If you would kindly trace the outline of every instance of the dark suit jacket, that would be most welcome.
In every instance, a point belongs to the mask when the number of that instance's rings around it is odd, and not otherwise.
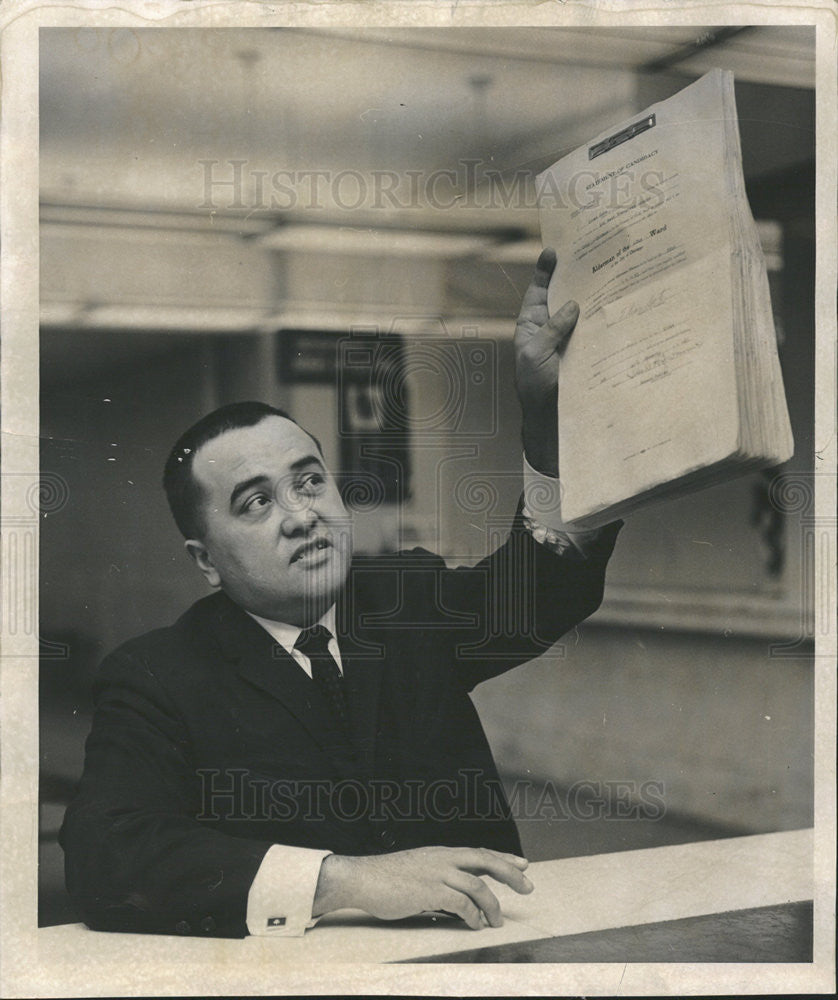
[[[104,661],[97,683],[97,706],[78,795],[67,811],[61,834],[69,890],[85,922],[94,929],[239,936],[246,934],[247,894],[265,853],[273,843],[322,848],[353,856],[433,844],[488,847],[520,853],[520,845],[484,733],[468,693],[479,682],[535,657],[595,610],[601,601],[605,568],[619,525],[604,530],[597,551],[584,560],[557,556],[537,544],[517,521],[506,544],[473,568],[447,569],[442,559],[424,551],[355,560],[336,614],[352,729],[350,743],[337,732],[313,682],[258,624],[220,592],[197,602],[175,624],[126,643]]]

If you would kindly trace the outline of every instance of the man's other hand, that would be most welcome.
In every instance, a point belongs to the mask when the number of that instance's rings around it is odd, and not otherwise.
[[[576,302],[568,301],[552,316],[548,316],[547,289],[556,264],[555,250],[546,247],[539,256],[532,281],[524,296],[516,327],[514,342],[516,359],[516,386],[523,414],[523,437],[525,452],[529,463],[538,471],[554,477],[558,475],[557,394],[559,359],[575,326],[579,310]]]
[[[385,920],[401,919],[426,911],[445,911],[460,916],[472,929],[479,929],[484,921],[493,928],[503,924],[499,901],[481,876],[487,875],[522,894],[530,893],[534,886],[523,873],[528,864],[525,858],[484,848],[454,848],[441,846],[419,848],[383,855],[364,857],[328,856],[323,861],[314,901],[313,915],[317,916],[341,908],[359,908],[373,916]]]

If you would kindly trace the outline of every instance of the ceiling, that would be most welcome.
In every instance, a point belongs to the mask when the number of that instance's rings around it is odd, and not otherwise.
[[[814,83],[814,34],[811,29],[786,26],[737,29],[683,27],[590,29],[494,28],[321,30],[275,29],[41,29],[40,78],[41,182],[44,200],[59,204],[152,205],[190,209],[200,205],[206,161],[246,160],[246,171],[265,171],[268,179],[278,171],[435,171],[471,158],[501,170],[542,168],[595,133],[637,110],[637,77],[670,68],[695,76],[714,65],[734,69],[738,79],[810,88]]]
[[[334,299],[339,284],[359,282],[360,257],[413,258],[412,283],[439,257],[446,310],[479,313],[482,331],[493,317],[513,316],[540,245],[535,202],[490,210],[468,200],[480,170],[527,179],[598,132],[628,117],[714,66],[731,69],[744,84],[772,83],[810,99],[815,73],[813,29],[784,26],[737,29],[702,27],[591,28],[211,29],[40,29],[41,298],[45,381],[70,379],[97,364],[117,363],[120,346],[109,332],[145,327],[169,333],[140,338],[148,355],[171,349],[166,337],[191,331],[254,329],[266,323],[324,324],[331,308],[345,327],[347,305]],[[345,174],[344,198],[353,198],[353,181],[398,177],[398,198],[408,194],[408,209],[393,208],[386,196],[356,212],[337,204],[330,180]],[[748,106],[758,136],[787,151],[793,126],[765,128],[767,110],[756,87]],[[389,284],[381,267],[364,277],[368,315]],[[282,171],[293,173],[293,200],[276,203],[273,179]],[[768,170],[777,151],[760,147],[753,161]],[[239,203],[228,180],[237,169],[244,179]],[[783,117],[803,129],[794,99]],[[438,212],[431,203],[434,194],[457,200]],[[430,191],[429,182],[446,170],[453,176]],[[221,180],[207,201],[207,177]],[[291,273],[308,279],[292,289]]]

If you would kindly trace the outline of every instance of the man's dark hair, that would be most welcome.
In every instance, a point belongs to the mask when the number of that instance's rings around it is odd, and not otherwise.
[[[297,423],[285,410],[257,401],[247,401],[225,405],[211,412],[188,429],[176,442],[169,455],[164,469],[163,484],[174,520],[185,538],[201,538],[205,528],[202,509],[204,493],[194,476],[192,467],[195,454],[206,443],[228,431],[253,426],[270,416],[279,416]],[[322,449],[317,438],[309,434],[321,453]]]

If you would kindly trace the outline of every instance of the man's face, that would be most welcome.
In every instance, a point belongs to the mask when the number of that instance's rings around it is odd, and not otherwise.
[[[221,588],[241,607],[263,617],[305,626],[317,620],[334,601],[346,581],[351,553],[351,523],[336,486],[312,438],[292,420],[270,415],[254,426],[230,430],[203,445],[194,456],[192,472],[203,492],[204,538],[188,540],[185,545],[212,586]]]

